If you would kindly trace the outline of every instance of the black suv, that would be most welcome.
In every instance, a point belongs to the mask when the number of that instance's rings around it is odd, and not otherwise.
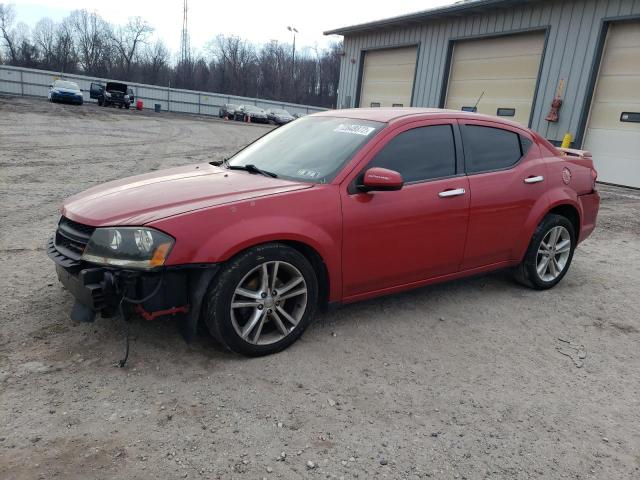
[[[105,106],[116,105],[120,108],[124,107],[129,109],[134,98],[133,89],[122,83],[116,82],[107,82],[106,86],[96,83],[91,83],[90,90],[90,98],[97,99],[99,106]]]

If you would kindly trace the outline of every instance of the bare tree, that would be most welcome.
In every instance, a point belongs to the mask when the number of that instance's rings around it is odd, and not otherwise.
[[[56,70],[63,72],[71,72],[75,71],[77,63],[77,59],[75,47],[73,39],[73,29],[68,18],[57,25],[56,31],[55,46],[54,50],[55,54],[55,60]]]
[[[170,52],[161,40],[157,40],[153,45],[147,45],[142,55],[141,70],[141,81],[153,84],[167,84],[170,77],[170,68],[169,64],[170,58]]]
[[[82,10],[76,10],[58,24],[47,18],[40,19],[31,33],[26,23],[15,24],[15,14],[12,6],[0,2],[0,60],[18,66],[41,68],[68,73],[81,72],[89,75],[121,79],[125,81],[147,83],[300,103],[330,107],[335,105],[342,45],[336,44],[327,49],[313,48],[302,48],[297,55],[294,69],[291,46],[273,41],[263,45],[256,45],[236,36],[218,36],[207,44],[208,61],[195,51],[187,61],[171,65],[171,53],[161,41],[149,44],[153,28],[140,17],[130,18],[127,24],[120,26],[109,24],[97,14]]]
[[[112,34],[112,40],[120,58],[121,65],[124,67],[124,73],[129,74],[131,70],[131,64],[141,45],[146,43],[153,29],[147,22],[140,17],[134,17],[129,19],[126,25],[118,27]]]
[[[85,72],[96,72],[99,70],[104,58],[104,49],[109,47],[106,43],[111,35],[108,24],[95,12],[90,13],[85,9],[72,12],[69,18],[73,30],[74,40],[78,55],[78,59],[81,67]]]
[[[53,68],[55,61],[55,53],[56,35],[55,31],[56,27],[55,23],[50,18],[46,17],[38,21],[33,32],[33,41],[40,51],[42,66],[45,68]]]
[[[9,54],[10,63],[18,63],[18,52],[16,36],[16,32],[13,26],[15,19],[15,12],[11,4],[0,3],[0,34],[7,50]]]

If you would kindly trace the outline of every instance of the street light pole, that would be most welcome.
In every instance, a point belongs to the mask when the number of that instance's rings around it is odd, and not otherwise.
[[[295,27],[289,26],[286,28],[291,32],[293,33],[293,39],[292,60],[292,79],[294,76],[295,69],[294,71],[295,63],[295,51],[296,33],[298,33],[298,31]]]

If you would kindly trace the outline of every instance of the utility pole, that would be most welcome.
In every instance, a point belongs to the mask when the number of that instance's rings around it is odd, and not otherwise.
[[[295,69],[294,71],[295,65],[295,52],[296,34],[298,31],[295,27],[289,26],[286,28],[291,32],[293,33],[293,39],[292,60],[292,78],[296,77],[295,76]]]

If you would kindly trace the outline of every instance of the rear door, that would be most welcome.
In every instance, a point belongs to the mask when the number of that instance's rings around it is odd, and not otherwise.
[[[529,134],[523,130],[487,121],[459,120],[464,150],[465,166],[469,181],[470,196],[469,225],[462,270],[515,260],[518,242],[534,204],[546,193],[546,165],[540,157],[539,149]]]
[[[103,94],[104,90],[104,85],[92,82],[90,85],[90,98],[92,99],[96,99],[101,95]]]
[[[431,121],[412,122],[393,133],[387,142],[373,150],[365,166],[358,171],[361,176],[370,167],[381,167],[395,170],[402,174],[405,184],[401,190],[361,193],[351,188],[342,190],[343,228],[343,293],[346,298],[410,284],[457,271],[462,259],[467,226],[469,201],[468,182],[457,159],[456,141],[452,121]]]

